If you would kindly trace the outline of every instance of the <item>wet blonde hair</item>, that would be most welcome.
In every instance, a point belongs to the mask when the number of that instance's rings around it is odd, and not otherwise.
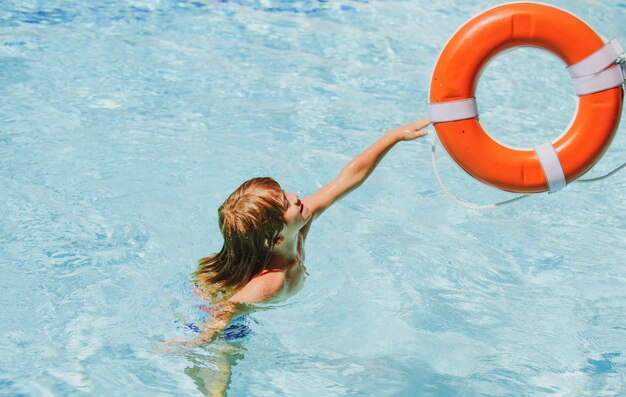
[[[245,182],[230,195],[218,210],[219,227],[224,240],[223,246],[219,253],[200,259],[198,267],[194,274],[195,282],[213,297],[219,290],[230,289],[235,290],[241,288],[255,276],[264,270],[271,256],[275,242],[285,223],[284,214],[289,204],[285,197],[283,190],[276,181],[268,177],[252,178]]]

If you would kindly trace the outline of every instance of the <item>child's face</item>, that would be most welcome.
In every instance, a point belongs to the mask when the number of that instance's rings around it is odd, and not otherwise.
[[[289,206],[285,212],[284,216],[286,223],[285,229],[296,231],[301,229],[311,218],[311,213],[309,209],[304,205],[296,194],[284,191],[285,197],[289,203]]]

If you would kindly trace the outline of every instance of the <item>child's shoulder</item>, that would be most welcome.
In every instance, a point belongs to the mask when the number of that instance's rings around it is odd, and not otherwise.
[[[228,299],[233,302],[244,303],[258,303],[269,300],[281,292],[285,283],[285,275],[283,271],[266,271],[256,276],[251,280],[242,288]]]

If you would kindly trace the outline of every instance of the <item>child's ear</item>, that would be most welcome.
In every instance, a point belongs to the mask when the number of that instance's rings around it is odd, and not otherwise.
[[[283,242],[284,241],[284,237],[282,234],[274,238],[274,246],[275,246]]]
[[[284,241],[284,236],[282,235],[280,235],[272,239],[273,243],[273,246],[275,246],[279,244],[283,241]],[[267,239],[265,242],[265,247],[269,247],[269,244]]]

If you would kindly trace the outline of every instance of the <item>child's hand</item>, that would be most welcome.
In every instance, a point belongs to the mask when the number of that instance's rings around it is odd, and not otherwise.
[[[428,131],[423,129],[429,125],[430,125],[430,120],[426,119],[421,119],[410,123],[396,129],[397,130],[401,140],[413,140],[417,138],[422,137],[428,134]]]

